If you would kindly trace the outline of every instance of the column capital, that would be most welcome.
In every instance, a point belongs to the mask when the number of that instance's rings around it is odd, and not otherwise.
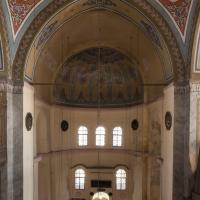
[[[175,95],[184,95],[189,94],[190,90],[190,85],[188,84],[186,85],[175,85],[174,87],[174,91]]]
[[[192,80],[190,82],[190,90],[191,92],[195,92],[200,93],[200,81],[196,81]]]
[[[13,84],[12,82],[8,81],[6,82],[5,80],[4,82],[0,82],[0,92],[12,93],[17,94],[22,94],[23,92],[23,85],[21,84]]]

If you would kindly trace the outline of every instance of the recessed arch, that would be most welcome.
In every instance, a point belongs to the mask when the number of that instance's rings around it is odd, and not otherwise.
[[[174,68],[174,79],[180,82],[187,80],[187,75],[184,63],[183,62],[176,40],[164,19],[160,16],[156,10],[146,1],[143,0],[138,3],[137,1],[133,1],[133,3],[128,5],[133,7],[146,14],[151,21],[157,25],[158,29],[163,37],[171,54],[171,56]],[[22,83],[24,76],[24,67],[27,54],[29,48],[39,30],[49,18],[46,16],[51,16],[60,9],[69,4],[66,2],[60,2],[54,1],[42,11],[33,22],[24,36],[21,42],[16,55],[13,66],[13,78],[16,83]],[[80,6],[85,1],[76,1]],[[119,1],[120,4],[124,3],[124,1]]]

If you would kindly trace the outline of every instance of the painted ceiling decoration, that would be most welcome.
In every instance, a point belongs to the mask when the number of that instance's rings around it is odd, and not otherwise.
[[[53,92],[53,98],[55,103],[73,106],[90,107],[118,107],[124,105],[131,105],[141,103],[143,102],[143,83],[139,71],[138,71],[135,63],[134,63],[119,51],[109,48],[93,48],[84,50],[68,59],[58,73],[55,80],[55,84]]]
[[[184,41],[185,39],[187,27],[187,24],[189,19],[192,6],[193,2],[193,0],[157,0],[158,2],[165,10],[169,15],[177,28],[178,29],[183,40]]]
[[[174,23],[176,27],[179,31],[184,42],[186,33],[187,26],[187,22],[188,22],[192,6],[194,0],[156,0],[159,4],[162,8],[163,7]],[[15,39],[17,35],[24,23],[37,6],[41,4],[44,0],[6,0],[12,24],[13,34],[13,35]],[[101,7],[112,6],[116,6],[116,5],[113,0],[88,0],[82,5],[85,6],[96,6]]]
[[[153,26],[149,24],[142,20],[141,21],[142,27],[143,27],[145,31],[154,43],[155,44],[161,49],[163,49],[162,46],[160,39],[156,30],[154,29],[156,28],[151,27]]]
[[[113,1],[109,0],[88,0],[87,2],[82,5],[85,6],[96,6],[100,7],[109,6],[116,6],[116,5]]]
[[[58,21],[54,21],[54,22],[50,24],[46,27],[44,29],[41,34],[41,36],[40,36],[38,41],[36,45],[36,49],[38,49],[42,44],[46,42],[52,33],[56,28],[58,24]]]
[[[28,17],[31,12],[33,12],[34,8],[40,4],[43,0],[5,0],[7,1],[7,5],[9,9],[10,18],[12,23],[12,28],[14,39],[21,28],[24,22]]]
[[[145,13],[143,17],[148,19],[152,19],[155,24],[157,24],[156,29],[162,37],[166,38],[165,45],[169,46],[169,51],[171,54],[172,61],[174,68],[175,79],[182,83],[185,80],[187,75],[184,63],[174,35],[173,36],[172,31],[169,27],[166,22],[157,11],[157,10],[150,5],[146,0],[134,1],[132,5],[131,2],[119,0],[114,1],[117,6],[115,7],[109,5],[109,9],[117,9],[119,13],[129,10],[126,14],[132,15],[131,10],[136,11],[139,13]],[[44,26],[46,22],[50,22],[49,18],[57,14],[65,7],[64,11],[68,9],[73,8],[73,6],[78,5],[80,6],[75,7],[80,9],[71,9],[71,12],[68,12],[65,14],[69,15],[74,12],[81,10],[83,10],[83,3],[89,1],[85,0],[80,1],[72,2],[70,3],[66,1],[53,1],[44,9],[38,14],[37,19],[32,22],[28,29],[26,33],[21,40],[20,45],[17,52],[15,56],[15,60],[13,62],[13,78],[15,82],[21,84],[21,80],[24,78],[24,69],[26,61],[27,55],[29,52],[30,46],[34,43],[32,43],[37,36],[39,36],[39,32]],[[85,6],[85,9],[89,9],[90,6]],[[152,20],[148,20],[150,25]],[[91,6],[93,8],[95,6]],[[108,9],[108,7],[105,8]],[[150,16],[150,18],[147,17]]]

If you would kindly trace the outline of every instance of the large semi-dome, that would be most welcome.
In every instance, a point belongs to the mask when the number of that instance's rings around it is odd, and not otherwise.
[[[132,62],[129,58],[117,50],[109,48],[91,48],[83,51],[69,58],[64,64],[61,68],[56,76],[55,80],[55,84],[53,92],[53,98],[55,103],[63,104],[72,106],[95,107],[101,106],[102,107],[115,107],[127,105],[131,105],[143,102],[143,86],[141,77],[139,72],[137,69],[136,64]]]

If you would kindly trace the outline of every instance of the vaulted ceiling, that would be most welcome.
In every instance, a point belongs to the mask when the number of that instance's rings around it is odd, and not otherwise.
[[[187,64],[192,33],[193,23],[196,17],[195,14],[199,0],[95,0],[6,0],[1,2],[7,27],[10,49],[11,62],[13,62],[13,76],[16,81],[20,81],[21,77],[25,75],[25,79],[33,84],[43,83],[52,84],[56,81],[56,77],[59,73],[61,68],[72,56],[91,48],[110,48],[120,52],[125,56],[134,62],[144,84],[159,84],[164,85],[169,83],[178,77],[179,80],[187,80]],[[46,99],[50,99],[52,95],[52,87],[46,86],[46,90],[36,87],[39,95]],[[150,87],[144,91],[152,91],[149,93],[155,93],[156,89]]]
[[[184,57],[187,55],[188,42],[189,42],[192,29],[193,22],[198,0],[145,0],[149,3],[165,18],[176,37],[180,48]],[[41,11],[49,4],[55,0],[4,0],[6,1],[1,1],[6,18],[7,24],[11,31],[9,35],[12,40],[13,48],[16,50],[20,40],[30,24],[38,14]],[[110,4],[111,0],[88,0],[89,4],[102,4],[106,3]],[[131,1],[127,0],[121,0],[121,2],[132,3]],[[75,1],[71,1],[67,1],[70,3],[77,2]],[[64,0],[56,0],[57,2],[61,2]],[[14,57],[15,51],[13,50],[12,54]],[[133,3],[138,1],[134,0]]]

